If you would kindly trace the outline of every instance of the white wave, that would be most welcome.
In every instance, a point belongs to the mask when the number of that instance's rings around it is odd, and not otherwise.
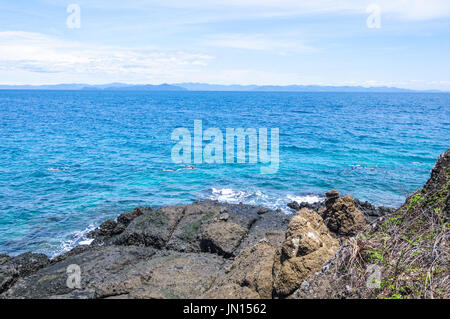
[[[300,203],[305,202],[309,204],[312,204],[323,201],[323,197],[319,195],[309,195],[301,196],[287,195],[287,197],[291,202],[295,202]]]
[[[261,206],[275,210],[279,209],[284,212],[288,213],[292,213],[292,210],[287,207],[288,203],[295,201],[299,203],[306,202],[310,204],[322,201],[323,197],[319,195],[307,194],[309,195],[299,195],[287,194],[283,196],[277,196],[265,194],[258,190],[256,191],[248,191],[236,190],[229,188],[221,188],[223,189],[211,188],[207,196],[208,199],[217,200],[221,202],[234,204],[241,203],[250,205]]]
[[[86,237],[89,232],[93,231],[96,227],[92,224],[83,230],[77,231],[72,232],[68,237],[69,237],[69,239],[63,240],[60,245],[60,249],[52,256],[55,256],[64,253],[70,250],[79,245],[88,245],[94,240]]]
[[[91,239],[87,239],[79,242],[79,245],[90,245],[94,240],[94,238],[89,238]]]

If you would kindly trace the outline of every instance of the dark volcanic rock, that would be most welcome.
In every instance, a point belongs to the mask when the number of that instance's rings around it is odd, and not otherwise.
[[[297,212],[298,225],[293,221],[287,233],[292,216],[278,211],[241,204],[237,205],[225,204],[208,200],[187,205],[171,206],[155,209],[140,207],[119,216],[116,221],[108,220],[89,235],[95,239],[91,245],[79,246],[49,261],[45,255],[30,254],[12,258],[0,254],[0,298],[246,298],[271,298],[276,290],[276,296],[283,296],[296,287],[295,281],[309,277],[330,257],[335,249],[334,239],[328,239],[327,230],[320,216],[313,212],[307,213],[303,210]],[[74,287],[68,284],[71,267],[80,267],[80,287]],[[299,255],[285,257],[293,248]]]
[[[140,280],[144,280],[148,274],[145,269],[139,268],[139,263],[155,254],[155,250],[150,248],[107,246],[109,247],[94,247],[79,254],[68,256],[62,261],[53,263],[47,267],[41,269],[34,274],[25,278],[21,278],[2,296],[8,298],[100,298],[123,293],[135,286],[139,284]],[[67,284],[68,276],[67,270],[70,265],[78,265],[81,270],[80,276],[81,280],[81,289],[69,288]]]
[[[46,256],[45,267],[9,267],[15,259],[0,255],[0,271],[2,283],[2,298],[180,298],[235,297],[270,298],[272,293],[272,267],[276,252],[283,242],[290,216],[283,213],[253,206],[224,204],[214,201],[201,201],[189,205],[171,206],[154,210],[142,208],[121,215],[116,221],[108,220],[91,234],[95,240],[91,246],[80,246],[53,259],[50,264]],[[80,267],[80,288],[68,286],[69,268],[75,265]],[[119,224],[124,228],[121,232],[116,231]]]
[[[126,212],[121,214],[117,219],[118,224],[123,224],[121,225],[127,226],[136,218],[147,212],[153,211],[151,207],[137,207],[132,211]]]
[[[292,209],[296,211],[298,211],[302,209],[303,208],[305,208],[313,210],[317,212],[322,208],[325,206],[324,202],[322,201],[314,203],[303,202],[299,203],[294,201],[295,202],[288,203],[287,206]]]
[[[152,211],[152,207],[138,207],[131,211],[123,213],[117,218],[117,222],[113,220],[108,220],[102,223],[99,228],[96,229],[88,234],[88,238],[95,238],[94,245],[103,244],[105,240],[107,240],[115,235],[121,234],[133,220],[146,212]]]
[[[367,201],[363,202],[357,199],[354,199],[355,205],[364,215],[365,218],[368,223],[371,223],[379,218],[392,213],[396,210],[393,208],[388,207],[380,206],[377,207],[371,204]]]
[[[0,254],[0,265],[11,259],[12,257],[9,256],[5,254]]]
[[[375,206],[368,202],[367,201],[363,202],[355,198],[354,200],[356,208],[360,210],[363,214],[367,222],[368,223],[372,223],[380,217],[393,213],[395,210],[395,208],[386,207],[382,206]],[[298,211],[304,208],[310,209],[322,214],[327,204],[331,207],[334,202],[340,197],[338,190],[332,190],[326,193],[326,200],[320,202],[312,203],[303,202],[299,203],[295,201],[287,204],[287,206],[295,211]]]
[[[4,255],[0,256],[0,293],[5,291],[21,277],[27,276],[35,272],[45,266],[49,264],[50,260],[47,256],[42,254],[29,253],[25,253],[13,258],[8,257]]]
[[[184,206],[170,206],[155,210],[147,210],[141,215],[135,218],[121,234],[110,239],[110,243],[117,245],[130,245],[152,247],[159,249],[164,248],[183,215],[185,208]]]

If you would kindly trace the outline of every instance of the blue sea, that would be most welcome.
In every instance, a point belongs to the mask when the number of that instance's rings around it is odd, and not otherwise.
[[[86,241],[86,233],[105,220],[137,206],[147,205],[154,207],[172,204],[180,204],[208,198],[235,203],[241,202],[279,208],[289,214],[286,204],[293,200],[314,202],[322,199],[324,192],[333,188],[378,205],[399,206],[409,194],[424,184],[437,157],[450,146],[450,94],[400,93],[300,93],[240,92],[141,92],[107,91],[0,91],[0,253],[15,255],[27,251],[41,252],[53,256]],[[193,132],[194,120],[202,120],[203,128],[279,128],[280,167],[275,175],[261,175],[260,164],[196,164],[194,169],[170,170],[180,167],[171,160],[171,150],[175,143],[170,136],[176,127],[184,127]]]

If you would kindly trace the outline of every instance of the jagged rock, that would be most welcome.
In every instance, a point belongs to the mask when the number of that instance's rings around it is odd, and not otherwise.
[[[338,190],[333,190],[326,193],[326,197],[325,204],[326,208],[322,212],[322,218],[329,229],[333,232],[341,236],[353,236],[363,229],[366,223],[363,214],[356,208],[354,200],[349,194],[342,198],[340,198]]]
[[[215,201],[203,201],[187,205],[166,207],[155,210],[140,208],[141,213],[134,211],[129,223],[121,233],[115,234],[118,225],[124,225],[128,222],[122,218],[105,222],[96,230],[94,244],[76,247],[70,251],[54,258],[46,267],[8,283],[0,298],[203,298],[215,296],[229,297],[270,298],[272,288],[272,265],[276,247],[281,246],[290,216],[279,212],[268,210],[263,214],[257,214],[262,208],[253,206],[221,204]],[[67,270],[70,265],[79,265],[81,272],[81,289],[69,288],[67,284],[68,275]],[[1,268],[13,260],[7,256],[0,256]]]
[[[274,291],[277,296],[287,296],[297,289],[301,282],[321,269],[325,262],[332,258],[339,245],[338,240],[333,237],[330,232],[324,224],[322,219],[316,212],[304,208],[296,213],[290,222],[286,234],[286,238],[281,248],[277,253],[274,264]]]
[[[433,167],[430,174],[430,178],[427,182],[423,188],[421,192],[424,197],[430,198],[429,203],[433,202],[435,206],[441,206],[444,213],[444,217],[446,222],[450,219],[450,155],[450,149],[449,149],[440,155],[437,161]]]
[[[448,203],[450,196],[450,149],[441,155],[431,171],[431,175],[424,187],[408,197],[404,204],[390,215],[380,218],[379,223],[385,227],[372,227],[369,231],[369,236],[360,236],[354,241],[355,245],[343,245],[336,254],[335,260],[324,267],[322,271],[303,283],[289,298],[334,298],[338,299],[347,298],[374,298],[381,299],[399,296],[403,299],[416,298],[430,298],[449,299],[449,294],[447,281],[448,271],[437,272],[433,273],[433,287],[425,285],[423,279],[427,277],[431,268],[438,269],[448,269],[448,240],[442,240],[435,234],[442,234],[443,238],[448,237],[448,232],[443,231],[448,220]],[[386,286],[382,289],[372,289],[367,285],[371,272],[367,270],[372,266],[373,260],[367,258],[371,251],[381,251],[385,251],[382,262],[377,263],[381,272],[381,278],[397,278],[395,285]],[[355,248],[359,249],[358,256],[359,262],[350,262],[355,252]],[[414,241],[420,241],[420,247],[429,247],[429,249],[421,249],[417,252]],[[390,222],[391,220],[400,221],[400,224]],[[413,258],[417,253],[421,254],[419,258]],[[403,257],[411,254],[412,258]],[[397,265],[393,268],[388,266]]]
[[[373,205],[367,201],[363,202],[355,198],[354,200],[356,208],[362,212],[365,218],[368,223],[372,223],[373,222],[379,218],[392,213],[396,210],[393,208],[383,206],[379,206],[377,207]]]
[[[61,261],[67,258],[68,257],[80,254],[86,251],[91,250],[92,247],[88,245],[79,245],[81,246],[77,246],[66,252],[60,255],[54,257],[50,262],[52,263],[56,263]]]
[[[382,206],[375,206],[367,201],[363,202],[355,198],[354,200],[356,208],[361,211],[365,218],[367,223],[371,223],[375,221],[379,218],[392,213],[396,210],[394,208]],[[315,211],[322,215],[326,208],[326,201],[330,204],[334,202],[338,197],[339,199],[339,194],[337,190],[333,190],[329,192],[325,201],[320,201],[315,203],[301,202],[299,203],[295,201],[287,204],[288,207],[295,211],[299,211],[303,208],[307,208]]]
[[[265,208],[262,207],[258,209],[257,212],[258,215],[261,215],[271,212],[271,211],[272,210]]]
[[[219,216],[224,208],[210,203],[195,203],[185,207],[183,216],[173,233],[167,246],[168,249],[185,252],[202,252],[201,241],[202,235],[207,226],[217,221]]]
[[[95,242],[89,246],[79,246],[49,261],[45,255],[27,253],[14,258],[0,254],[0,298],[255,298],[287,297],[294,298],[354,298],[371,296],[369,290],[352,285],[351,275],[341,263],[352,252],[353,246],[342,246],[335,256],[339,243],[337,236],[351,236],[364,227],[364,218],[360,210],[367,210],[366,215],[383,213],[383,209],[374,208],[369,204],[356,201],[350,196],[340,197],[338,191],[334,190],[327,193],[325,203],[318,205],[317,212],[299,205],[294,216],[260,207],[226,204],[208,200],[187,205],[166,207],[155,210],[142,207],[120,215],[116,221],[108,220],[92,233]],[[423,190],[416,192],[396,213],[411,217],[411,213],[427,214],[442,225],[448,217],[449,199],[450,155],[448,150],[440,158]],[[68,287],[68,267],[72,265],[79,265],[81,272],[81,288]],[[449,250],[443,239],[436,247],[443,268],[446,261],[444,253]],[[435,262],[434,247],[426,261]],[[433,275],[445,278],[445,273]],[[424,269],[431,269],[429,264]]]
[[[209,224],[211,225],[206,226],[202,233],[201,238],[200,246],[202,251],[216,253],[228,257],[232,256],[234,251],[238,246],[246,234],[248,229],[243,227],[242,226],[232,222],[226,222],[220,221],[220,222]]]
[[[109,237],[113,235],[114,234],[114,230],[117,226],[117,222],[116,222],[113,220],[107,220],[100,225],[99,230],[99,234],[100,236]]]
[[[117,296],[132,298],[196,298],[203,294],[212,284],[214,279],[223,273],[223,261],[220,257],[210,254],[185,254],[177,252],[161,251],[156,253],[155,249],[147,247],[119,246],[109,246],[105,247],[94,247],[78,255],[72,255],[62,261],[51,265],[26,278],[18,280],[14,287],[10,288],[3,297],[10,298],[102,298]],[[81,288],[68,288],[67,283],[69,265],[80,265]]]
[[[253,247],[259,243],[263,240],[268,243],[275,248],[279,248],[283,242],[285,238],[285,232],[288,226],[290,220],[292,216],[282,213],[274,211],[268,211],[263,217],[259,219],[253,224],[248,233],[241,243],[239,247],[236,251],[236,255],[240,251],[248,247]]]
[[[53,263],[31,275],[20,279],[1,297],[9,298],[100,298],[114,294],[120,294],[125,291],[125,287],[133,286],[133,282],[138,285],[136,278],[146,278],[148,275],[144,268],[139,268],[139,262],[145,260],[155,254],[154,249],[149,248],[131,247],[110,246],[106,247],[91,247],[90,249],[79,254],[69,256],[61,261]],[[67,284],[68,276],[67,270],[70,265],[78,265],[81,270],[80,276],[81,280],[81,289],[69,288]],[[108,292],[104,287],[109,285],[112,286],[114,282],[120,282],[122,288],[111,288]]]
[[[229,219],[229,214],[227,213],[223,213],[219,216],[219,220],[226,221]]]
[[[186,252],[209,252],[218,254],[228,258],[235,255],[235,251],[245,237],[252,226],[260,217],[256,212],[256,208],[251,208],[244,205],[238,207],[228,206],[211,201],[206,201],[186,206],[184,215],[169,241],[167,245],[167,249]],[[225,214],[229,214],[226,221],[220,218]]]
[[[153,247],[159,249],[164,248],[183,215],[184,211],[184,206],[169,206],[155,210],[148,210],[134,219],[122,233],[117,236],[114,236],[109,242],[116,245],[131,245],[145,247]]]
[[[338,191],[336,190],[331,190],[327,192],[326,193],[325,206],[326,204],[327,208],[334,203],[334,201],[341,197]]]
[[[316,211],[316,212],[324,206],[324,202],[322,201],[314,203],[302,202],[299,203],[294,201],[295,202],[288,203],[287,206],[295,211],[298,211],[302,209],[303,208],[307,208]]]
[[[230,291],[236,290],[236,287],[244,287],[247,294],[251,291],[250,296],[265,299],[272,298],[273,280],[272,275],[273,265],[276,249],[266,241],[263,241],[254,246],[244,249],[240,253],[234,260],[232,264],[226,272],[226,275],[217,280],[213,289],[213,295],[217,298],[229,298]]]
[[[136,218],[147,212],[152,211],[152,207],[138,207],[133,210],[128,212],[122,213],[117,219],[118,224],[123,224],[121,225],[127,226]]]
[[[0,254],[0,265],[11,259],[12,257],[9,256],[5,254]]]
[[[113,220],[107,220],[101,224],[98,228],[90,232],[87,236],[89,238],[95,238],[94,244],[103,244],[105,240],[107,240],[115,235],[121,234],[133,220],[141,215],[146,212],[152,211],[152,207],[138,207],[131,211],[123,213],[117,218],[117,222]]]
[[[303,209],[293,217],[284,213],[252,206],[223,204],[215,201],[203,201],[187,205],[163,207],[159,209],[139,208],[121,215],[116,221],[108,220],[92,233],[95,240],[91,246],[80,246],[51,260],[50,264],[34,272],[22,272],[20,276],[14,272],[8,272],[9,276],[4,282],[2,298],[210,298],[271,298],[276,286],[276,296],[286,295],[331,257],[336,245],[318,213]],[[81,289],[67,287],[67,267],[74,264],[81,267]],[[14,259],[0,255],[0,269],[5,269]]]
[[[0,257],[1,261],[0,266],[0,293],[4,292],[12,285],[21,277],[27,276],[35,272],[41,268],[49,264],[50,260],[46,255],[42,254],[37,254],[28,252],[13,258],[8,257],[4,255]]]
[[[320,274],[316,274],[307,281],[304,281],[300,286],[293,294],[288,297],[288,299],[346,299],[361,298],[358,294],[348,290],[346,286],[348,282],[344,277],[331,275],[325,276],[321,273]]]

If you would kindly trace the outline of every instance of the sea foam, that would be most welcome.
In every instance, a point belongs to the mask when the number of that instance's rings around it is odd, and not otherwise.
[[[299,203],[306,202],[310,204],[322,201],[324,197],[318,194],[305,194],[301,195],[299,194],[273,195],[264,193],[260,190],[252,191],[237,190],[230,188],[216,188],[212,187],[208,192],[207,198],[221,202],[233,204],[241,203],[250,205],[261,206],[271,209],[276,210],[278,209],[286,213],[292,213],[291,209],[287,207],[287,204],[294,201]]]

